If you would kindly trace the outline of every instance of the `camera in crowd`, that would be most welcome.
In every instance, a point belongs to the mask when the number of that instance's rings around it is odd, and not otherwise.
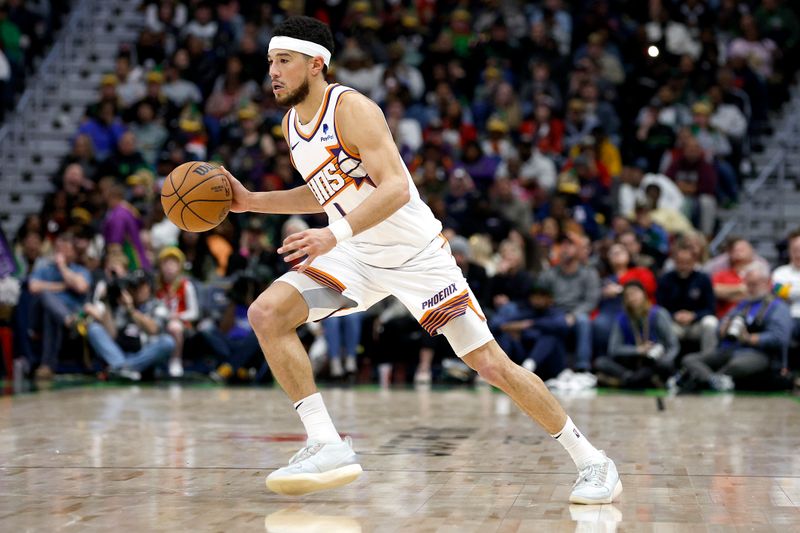
[[[108,282],[106,294],[106,298],[109,305],[113,308],[118,307],[121,299],[121,295],[123,291],[131,292],[143,284],[152,284],[151,276],[145,270],[137,270],[125,276],[119,276],[115,273],[112,273],[112,277]]]
[[[725,337],[731,340],[736,340],[740,339],[743,333],[746,332],[746,323],[743,317],[739,315],[737,315],[732,318],[730,323],[727,329]]]
[[[646,355],[653,360],[657,360],[662,357],[665,353],[665,348],[661,343],[656,343],[649,349]]]

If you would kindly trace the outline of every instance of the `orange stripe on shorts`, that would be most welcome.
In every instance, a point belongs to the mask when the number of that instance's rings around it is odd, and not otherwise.
[[[303,273],[318,283],[341,293],[346,289],[346,286],[333,276],[319,269],[309,266],[301,273]],[[299,271],[299,266],[295,266],[290,270],[295,271]]]
[[[464,290],[458,295],[445,302],[436,308],[428,311],[420,318],[419,323],[429,334],[434,335],[438,329],[454,318],[464,314],[470,302],[468,291]]]

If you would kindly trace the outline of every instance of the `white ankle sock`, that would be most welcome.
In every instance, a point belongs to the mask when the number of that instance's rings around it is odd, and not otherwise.
[[[556,434],[552,435],[565,449],[570,455],[576,466],[580,470],[601,456],[599,452],[577,428],[568,416],[564,428]]]
[[[305,427],[309,440],[326,443],[337,443],[342,441],[332,422],[320,393],[318,392],[307,397],[299,401],[294,404],[295,409],[299,415]]]

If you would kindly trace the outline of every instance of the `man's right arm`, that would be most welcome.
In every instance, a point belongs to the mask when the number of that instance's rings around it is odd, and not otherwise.
[[[324,212],[322,208],[310,189],[305,186],[301,186],[285,191],[250,192],[245,203],[246,207],[246,211],[269,214],[312,214]]]
[[[252,212],[268,214],[316,214],[324,211],[308,187],[302,186],[283,191],[276,191],[256,192],[247,190],[228,170],[222,167],[231,184],[233,192],[233,202],[231,208],[231,212]],[[282,122],[282,129],[285,140],[287,135],[287,113]]]

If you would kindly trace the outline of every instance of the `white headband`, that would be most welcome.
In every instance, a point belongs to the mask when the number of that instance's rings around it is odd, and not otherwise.
[[[275,49],[283,49],[298,52],[312,57],[321,56],[326,66],[330,66],[331,52],[324,47],[316,43],[310,41],[284,36],[276,36],[271,38],[268,50],[270,52]]]

